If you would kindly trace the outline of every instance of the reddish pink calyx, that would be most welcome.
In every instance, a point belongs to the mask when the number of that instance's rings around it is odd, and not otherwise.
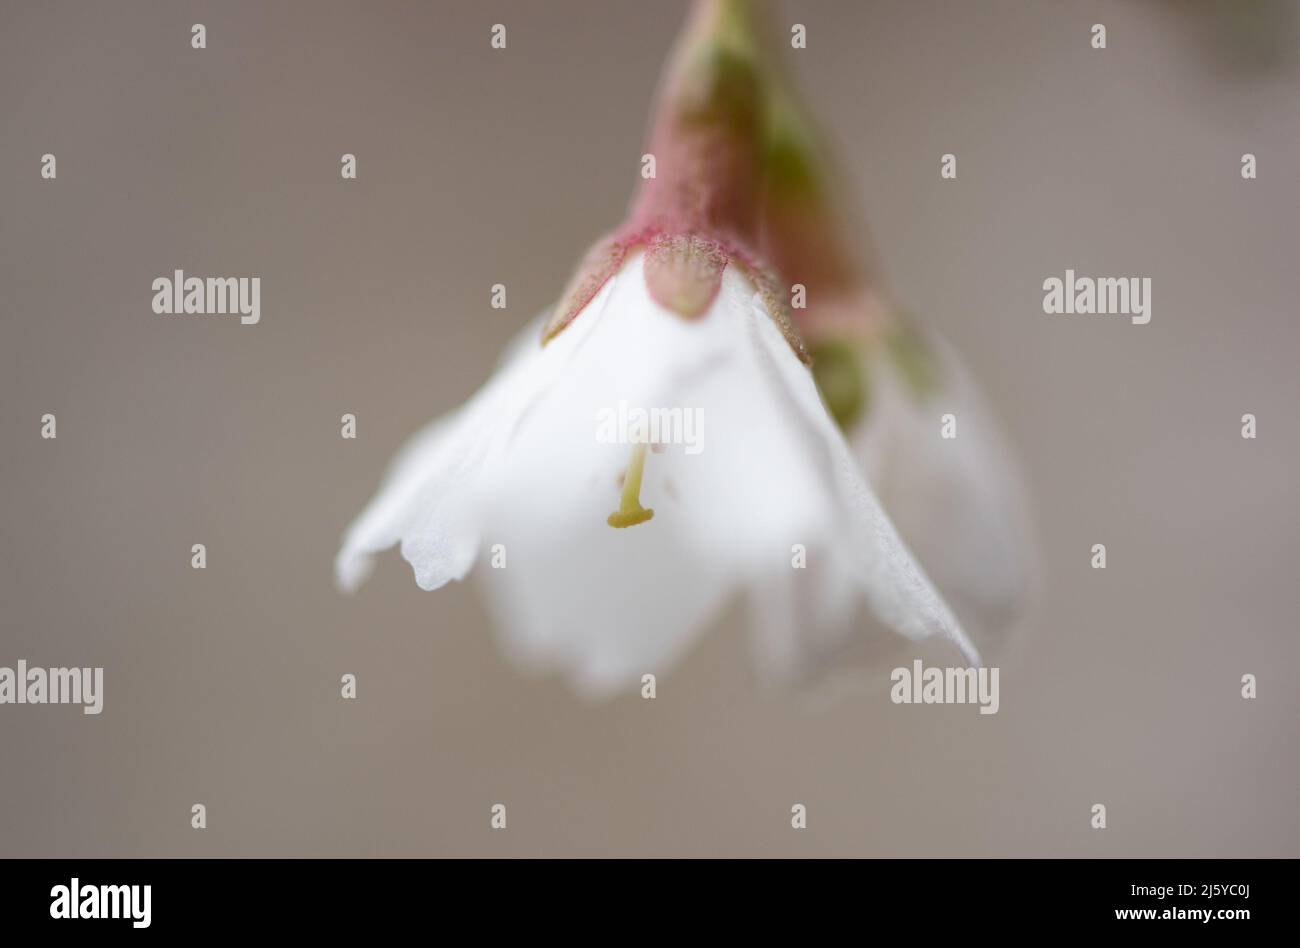
[[[648,291],[659,304],[687,319],[697,318],[706,312],[716,297],[721,285],[723,272],[730,258],[719,242],[689,235],[659,235],[648,246],[644,264],[644,274]]]
[[[575,272],[552,313],[543,331],[542,340],[543,345],[568,326],[591,301],[605,284],[621,267],[626,257],[629,245],[626,239],[617,233],[600,240],[591,247]]]
[[[703,315],[717,296],[725,268],[732,256],[721,241],[688,234],[666,234],[647,227],[628,227],[596,243],[589,251],[572,278],[543,333],[544,344],[567,327],[621,268],[631,250],[641,245],[646,248],[644,275],[648,292],[661,305],[684,318],[693,319]]]
[[[758,202],[762,153],[763,79],[750,42],[746,4],[736,0],[698,3],[697,14],[668,70],[648,150],[656,159],[656,172],[643,180],[626,223],[591,249],[571,281],[543,332],[543,344],[569,326],[625,263],[632,248],[645,248],[644,275],[647,290],[658,305],[686,319],[703,317],[717,298],[727,264],[737,263],[762,295],[767,309],[801,359],[807,356],[790,320],[783,292],[751,251],[758,238]]]
[[[730,263],[739,267],[758,291],[769,314],[802,362],[810,362],[804,343],[792,321],[784,293],[773,273],[741,242],[691,234],[671,234],[644,228],[625,228],[597,242],[584,258],[543,331],[543,345],[565,329],[590,303],[608,281],[622,268],[631,250],[645,246],[644,277],[648,292],[658,304],[688,320],[705,316],[718,294],[725,269]]]
[[[545,328],[542,342],[547,342],[570,324],[623,265],[629,252],[637,247],[646,247],[644,275],[650,295],[664,307],[687,319],[702,316],[717,296],[726,264],[737,254],[722,240],[685,233],[666,233],[653,226],[631,223],[593,245],[575,272]]]

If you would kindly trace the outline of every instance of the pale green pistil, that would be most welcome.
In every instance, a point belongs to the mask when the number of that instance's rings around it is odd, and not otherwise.
[[[642,507],[639,497],[644,467],[646,452],[646,444],[637,444],[633,446],[631,457],[624,480],[619,509],[607,517],[607,523],[613,528],[625,528],[646,522],[653,517],[654,510]]]

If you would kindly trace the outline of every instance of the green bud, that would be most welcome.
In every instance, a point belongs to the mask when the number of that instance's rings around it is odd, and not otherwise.
[[[940,381],[939,369],[934,357],[922,336],[908,325],[900,325],[888,334],[885,342],[887,352],[893,363],[900,371],[913,395],[918,401],[938,390]]]
[[[842,431],[849,431],[866,413],[869,400],[869,386],[863,360],[859,352],[851,343],[835,340],[820,342],[812,350],[812,369],[815,380],[828,409]]]

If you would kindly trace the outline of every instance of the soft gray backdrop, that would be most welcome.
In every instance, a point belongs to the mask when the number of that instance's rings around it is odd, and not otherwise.
[[[778,7],[779,24],[806,23],[810,46],[792,59],[867,207],[877,257],[895,291],[963,350],[1001,410],[1034,489],[1047,586],[1042,611],[1003,670],[1001,712],[892,706],[882,692],[851,693],[828,703],[757,687],[737,613],[710,632],[654,700],[584,705],[556,681],[521,678],[499,657],[472,585],[423,594],[394,554],[355,598],[335,592],[330,571],[338,538],[404,437],[478,385],[511,332],[558,293],[587,243],[619,218],[635,183],[649,98],[684,2],[3,3],[0,10],[0,661],[106,666],[106,708],[98,718],[67,707],[0,707],[0,855],[1300,855],[1297,444],[1300,90],[1295,3],[1252,26],[1207,3],[794,2]],[[262,324],[154,316],[149,282],[172,271],[263,277]],[[1064,271],[1154,278],[1152,324],[1042,315],[1040,283]],[[489,830],[488,807],[508,803],[509,830]],[[940,181],[939,155],[957,153],[959,180]],[[339,439],[339,415],[357,413],[360,439]],[[341,153],[359,156],[359,181],[339,179]],[[1109,49],[1089,48],[1090,23],[1108,24]],[[1108,804],[1110,828],[1089,829],[1091,803]],[[1238,437],[1242,412],[1259,416],[1258,441]],[[510,309],[489,308],[489,286],[508,284]],[[1244,151],[1259,155],[1259,181],[1240,179]],[[792,802],[809,806],[808,830],[789,829]],[[508,50],[489,49],[491,23],[508,25]],[[359,675],[358,700],[338,697],[343,672]],[[1259,675],[1258,701],[1238,696],[1244,672]],[[1108,544],[1109,569],[1089,568],[1092,543]],[[209,829],[190,829],[191,803],[208,805]],[[42,413],[58,414],[58,440],[39,438]],[[208,570],[189,568],[192,543],[208,544]],[[39,178],[42,153],[58,155],[57,181]],[[207,24],[208,50],[189,48],[193,22]]]

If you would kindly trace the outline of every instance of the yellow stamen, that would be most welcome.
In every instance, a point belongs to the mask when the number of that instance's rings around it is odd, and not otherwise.
[[[631,459],[624,479],[619,510],[609,515],[606,522],[613,528],[625,528],[646,522],[653,517],[654,509],[642,508],[639,497],[646,453],[646,444],[637,444],[633,446]]]

